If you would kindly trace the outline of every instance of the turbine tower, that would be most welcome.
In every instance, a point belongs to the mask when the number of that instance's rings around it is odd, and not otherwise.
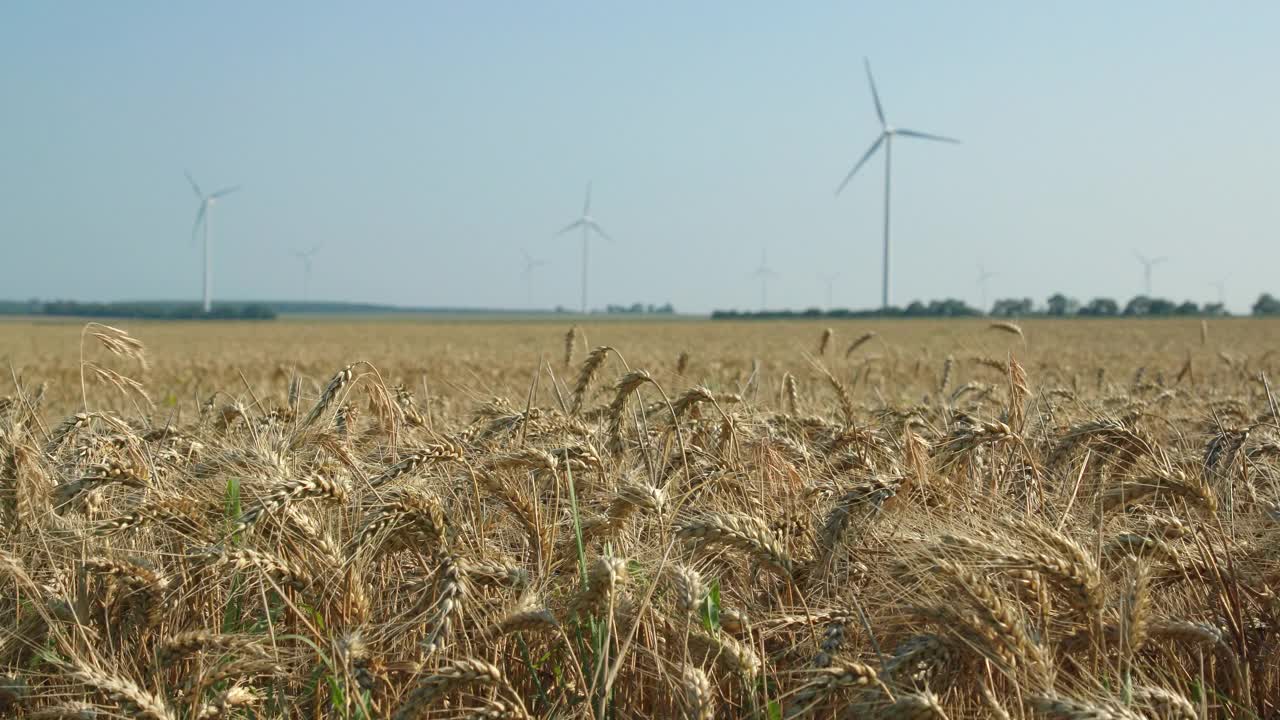
[[[838,279],[839,275],[838,273],[832,273],[830,274],[822,274],[818,277],[824,282],[826,291],[826,307],[829,311],[833,306],[833,290],[834,282]]]
[[[590,237],[592,233],[606,240],[612,241],[612,239],[595,220],[590,214],[592,187],[590,181],[586,188],[585,200],[581,217],[568,225],[558,232],[557,236],[563,235],[581,227],[582,233],[581,301],[581,312],[585,315],[587,311],[588,285],[588,258]]]
[[[888,309],[890,301],[890,204],[891,148],[893,138],[898,136],[952,143],[960,143],[957,139],[892,126],[887,121],[876,88],[868,60],[864,58],[864,63],[878,119],[882,129],[880,135],[839,185],[836,191],[837,196],[841,192],[859,170],[883,144],[885,153],[883,255],[882,278],[882,309]]]
[[[206,195],[188,172],[184,173],[200,203],[192,230],[192,236],[193,242],[199,230],[203,229],[203,281],[202,304],[203,312],[207,315],[211,310],[212,272],[210,257],[210,219],[213,207],[219,199],[239,190],[241,186],[232,186]]]
[[[980,295],[981,301],[980,310],[984,315],[988,313],[988,283],[991,278],[996,277],[998,273],[987,271],[983,265],[979,263],[977,280],[980,290]]]
[[[752,276],[759,278],[761,285],[761,311],[767,310],[767,285],[770,278],[777,276],[777,273],[768,267],[766,255],[766,251],[762,250],[761,262],[758,268],[752,274]]]
[[[321,245],[317,245],[305,251],[293,251],[292,254],[303,263],[303,301],[309,300],[309,289],[312,271],[312,264],[315,256],[321,248]]]
[[[1144,287],[1146,296],[1151,298],[1152,290],[1152,272],[1153,268],[1167,261],[1169,257],[1148,258],[1135,251],[1135,256],[1143,266],[1144,270]]]
[[[532,257],[524,248],[521,251],[523,258],[523,267],[521,271],[521,275],[525,281],[527,292],[527,304],[531,309],[533,306],[533,270],[545,264],[546,261]]]
[[[1215,281],[1211,281],[1210,284],[1216,288],[1217,294],[1218,304],[1225,307],[1225,287],[1227,278],[1225,277]]]

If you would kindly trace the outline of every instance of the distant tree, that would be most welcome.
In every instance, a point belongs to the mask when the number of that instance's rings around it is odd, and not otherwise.
[[[1034,310],[1034,302],[1029,298],[1021,299],[1001,299],[996,301],[991,310],[990,315],[1000,317],[1013,317],[1032,314]]]
[[[1047,314],[1054,316],[1062,316],[1076,314],[1079,309],[1079,302],[1060,293],[1056,293],[1047,300]]]
[[[916,299],[910,303],[903,312],[904,315],[911,316],[923,316],[927,314],[927,310],[925,305]]]
[[[1185,301],[1174,310],[1174,313],[1178,315],[1197,315],[1201,313],[1200,307],[1195,303],[1191,301]]]
[[[1280,314],[1280,301],[1268,293],[1263,293],[1254,304],[1251,311],[1255,315],[1273,315]]]
[[[934,300],[929,302],[925,309],[925,314],[930,316],[947,317],[956,317],[980,315],[979,311],[965,304],[963,301],[952,298],[941,300]]]
[[[1139,295],[1131,299],[1124,308],[1122,314],[1126,316],[1143,316],[1151,314],[1152,304],[1152,299],[1145,295]]]
[[[1222,303],[1206,303],[1202,310],[1202,314],[1212,316],[1224,316],[1229,314]]]
[[[1093,316],[1097,317],[1114,316],[1119,314],[1119,308],[1117,303],[1113,299],[1107,298],[1095,298],[1079,310],[1078,314],[1084,316]]]

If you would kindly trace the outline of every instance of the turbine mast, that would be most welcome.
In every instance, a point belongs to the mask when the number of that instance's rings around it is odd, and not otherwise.
[[[588,294],[588,268],[589,238],[590,226],[584,222],[582,232],[582,255],[581,278],[581,312],[584,316],[587,312]]]
[[[882,295],[882,312],[889,308],[890,298],[890,277],[891,255],[890,238],[891,156],[892,134],[888,132],[885,136],[884,150],[885,160],[884,218],[883,242]]]
[[[203,221],[203,281],[202,302],[203,314],[208,315],[211,311],[212,274],[211,270],[209,236],[211,208],[208,199],[204,199],[205,211]]]

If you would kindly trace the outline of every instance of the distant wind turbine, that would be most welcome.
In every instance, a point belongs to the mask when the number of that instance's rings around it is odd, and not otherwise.
[[[533,307],[533,272],[536,268],[546,264],[544,260],[534,258],[526,250],[522,249],[521,251],[523,258],[523,266],[521,271],[521,275],[525,280],[527,292],[527,303],[529,307]]]
[[[839,275],[838,273],[833,273],[831,274],[821,274],[820,279],[824,282],[826,291],[826,307],[829,311],[833,306],[833,290],[834,282],[838,279]]]
[[[980,290],[981,303],[980,309],[984,315],[988,312],[988,283],[991,278],[996,277],[998,273],[987,271],[983,265],[979,263],[977,280]]]
[[[318,253],[322,246],[317,245],[305,251],[300,251],[296,250],[291,253],[303,263],[303,301],[309,300],[309,289],[312,271],[314,257]]]
[[[777,277],[777,273],[768,266],[766,256],[766,252],[762,250],[761,262],[759,267],[752,273],[752,276],[759,278],[761,283],[761,310],[767,310],[767,290],[768,280],[773,277]]]
[[[1209,282],[1213,286],[1217,289],[1218,304],[1225,307],[1225,287],[1227,278],[1225,277],[1218,280]]]
[[[184,173],[200,203],[192,230],[193,242],[198,231],[203,230],[203,281],[202,304],[203,312],[207,315],[211,310],[212,272],[210,257],[210,220],[212,209],[217,200],[239,190],[241,186],[232,186],[206,195],[188,172]]]
[[[882,282],[882,309],[890,306],[890,193],[891,151],[892,139],[897,136],[953,143],[960,143],[955,139],[892,126],[888,124],[878,95],[868,60],[864,58],[864,63],[878,118],[882,128],[880,135],[847,175],[836,190],[838,196],[859,170],[883,144],[884,148],[885,166],[883,253]]]
[[[1152,294],[1152,271],[1154,267],[1166,262],[1169,258],[1165,257],[1148,258],[1135,251],[1135,256],[1143,266],[1144,270],[1144,283],[1145,295],[1149,298]]]
[[[558,232],[557,236],[566,234],[578,228],[582,228],[582,256],[581,279],[581,311],[584,315],[587,311],[588,285],[588,256],[590,237],[592,233],[604,239],[612,241],[612,239],[595,220],[590,213],[591,204],[592,186],[589,181],[586,190],[586,194],[582,216]]]

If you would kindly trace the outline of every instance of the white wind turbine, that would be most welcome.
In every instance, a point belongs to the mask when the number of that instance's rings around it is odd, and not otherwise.
[[[533,272],[536,268],[546,264],[544,260],[538,259],[533,257],[524,249],[522,249],[523,265],[521,272],[521,276],[525,281],[527,293],[527,304],[531,309],[533,306]]]
[[[830,310],[833,306],[833,289],[834,283],[839,277],[838,273],[822,274],[818,277],[825,283],[826,297],[826,309]]]
[[[217,200],[240,189],[240,186],[232,186],[206,195],[188,172],[184,172],[200,203],[192,230],[193,242],[197,233],[203,226],[203,282],[202,303],[203,313],[208,314],[211,309],[212,273],[210,258],[210,251],[209,230],[211,211]]]
[[[767,310],[767,285],[770,278],[777,277],[777,273],[768,266],[766,256],[766,252],[762,250],[761,262],[759,267],[752,272],[752,276],[760,279],[761,287],[761,311]]]
[[[1141,254],[1135,251],[1135,256],[1143,266],[1144,270],[1144,287],[1146,296],[1151,298],[1152,290],[1152,272],[1153,268],[1163,263],[1168,261],[1169,257],[1148,258]]]
[[[988,283],[990,279],[996,277],[998,273],[987,271],[983,265],[979,263],[977,280],[980,291],[981,304],[979,309],[983,314],[987,314],[988,310]]]
[[[880,135],[839,185],[836,191],[837,196],[841,192],[859,170],[883,144],[884,148],[885,166],[883,253],[882,280],[882,309],[889,307],[890,297],[890,193],[891,147],[893,138],[898,136],[953,143],[960,143],[956,139],[892,126],[888,124],[878,95],[868,60],[864,58],[864,63],[878,118],[882,128]]]
[[[592,185],[588,182],[582,216],[558,232],[557,236],[563,235],[579,228],[582,228],[582,256],[581,279],[581,311],[584,315],[587,311],[588,269],[588,260],[590,236],[593,232],[601,238],[612,241],[612,239],[595,220],[590,214]]]
[[[305,251],[293,251],[292,254],[303,263],[303,301],[309,300],[309,289],[311,278],[314,257],[318,253],[322,246],[317,245]]]

